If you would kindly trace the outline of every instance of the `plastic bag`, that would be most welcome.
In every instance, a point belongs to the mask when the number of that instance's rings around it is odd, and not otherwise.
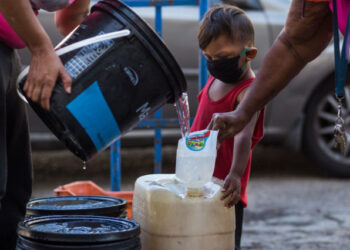
[[[178,144],[176,160],[176,176],[180,181],[184,183],[187,188],[194,189],[199,189],[203,188],[204,184],[210,181],[214,170],[217,151],[216,150],[218,131],[207,130],[204,130],[191,133],[187,136],[179,140]]]

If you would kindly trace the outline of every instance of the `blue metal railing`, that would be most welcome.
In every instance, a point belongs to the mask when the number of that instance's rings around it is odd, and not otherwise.
[[[199,75],[198,86],[198,90],[202,89],[206,83],[208,78],[206,63],[206,59],[204,55],[199,51],[200,60],[199,64]],[[200,10],[199,17],[201,21],[205,13],[208,9],[209,0],[201,0],[200,5]]]
[[[200,11],[199,16],[201,20],[208,7],[208,0],[138,0],[123,0],[124,3],[131,7],[155,7],[155,30],[160,37],[162,36],[162,6],[198,5],[198,1],[200,1],[199,6]],[[153,127],[155,131],[154,142],[154,173],[162,173],[162,133],[161,129],[169,125],[179,124],[177,119],[166,119],[162,118],[162,110],[160,109],[155,112],[153,119],[149,119],[140,123],[139,126]],[[110,153],[110,163],[111,191],[121,191],[121,143],[119,139],[111,146]],[[207,73],[205,57],[200,52],[199,75],[198,88],[200,91],[207,81]]]

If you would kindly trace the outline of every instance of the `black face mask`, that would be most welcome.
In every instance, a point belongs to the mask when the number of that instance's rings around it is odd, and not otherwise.
[[[220,80],[225,83],[233,83],[237,82],[240,78],[246,65],[246,63],[240,68],[238,65],[240,57],[245,54],[248,49],[248,47],[246,47],[241,54],[235,57],[231,58],[227,58],[216,60],[207,60],[207,67],[210,74],[214,77]]]

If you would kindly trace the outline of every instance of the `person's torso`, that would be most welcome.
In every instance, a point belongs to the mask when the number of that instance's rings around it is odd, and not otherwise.
[[[191,132],[205,129],[208,125],[214,113],[221,113],[233,111],[235,107],[239,93],[250,85],[255,78],[251,78],[237,84],[225,95],[221,99],[214,101],[209,98],[209,89],[214,79],[211,75],[203,90],[198,94],[198,109],[193,123],[191,127]],[[234,138],[223,141],[220,148],[217,153],[217,155],[214,172],[213,176],[222,180],[228,175],[231,167],[233,156],[233,152]],[[252,139],[252,150],[258,142],[262,139],[263,135],[264,109],[260,113],[254,131]],[[248,183],[250,172],[251,154],[245,171],[241,180],[241,199],[244,204],[247,205],[247,199],[246,188]]]
[[[4,18],[0,12],[0,42],[1,42],[12,48],[19,49],[24,48],[26,45],[11,27]],[[37,14],[38,9],[42,8],[50,11],[54,11],[60,9],[61,9],[69,5],[72,1],[68,0],[30,0],[31,4],[33,8],[33,11]]]

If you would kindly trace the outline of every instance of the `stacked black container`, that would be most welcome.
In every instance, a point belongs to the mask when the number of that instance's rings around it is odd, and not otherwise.
[[[63,196],[59,197],[50,197],[31,200],[27,205],[26,220],[18,225],[18,239],[17,250],[45,250],[74,249],[107,250],[132,250],[141,249],[139,236],[140,232],[140,225],[135,221],[124,218],[126,214],[126,201],[122,199],[102,196]]]

